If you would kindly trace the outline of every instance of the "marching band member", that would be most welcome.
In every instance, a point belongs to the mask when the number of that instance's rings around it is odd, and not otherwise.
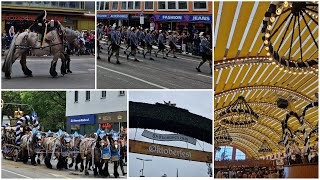
[[[163,59],[167,59],[164,55],[164,51],[165,47],[164,43],[165,39],[165,34],[164,36],[165,32],[161,30],[159,31],[160,33],[158,39],[158,45],[159,49],[156,53],[156,54],[155,54],[157,58],[157,55],[160,51],[162,51],[163,57]]]
[[[150,60],[154,60],[151,56],[152,55],[151,50],[152,52],[152,47],[153,37],[150,31],[151,30],[146,29],[147,33],[147,35],[145,37],[145,41],[147,45],[147,52],[143,54],[145,59],[147,53],[148,54],[149,52],[150,56],[149,60],[150,58]]]
[[[111,47],[112,51],[109,56],[108,58],[108,62],[110,62],[111,56],[114,54],[112,53],[116,53],[116,59],[117,59],[116,63],[119,64],[120,64],[119,59],[119,55],[121,40],[121,36],[120,27],[118,27],[116,31],[114,29],[111,33],[111,40],[112,42]]]
[[[206,33],[202,32],[199,34],[201,39],[200,47],[200,51],[202,55],[202,60],[196,69],[199,72],[201,72],[200,67],[207,61],[209,61],[210,71],[211,69],[211,75],[212,73],[212,49],[209,48],[209,42],[206,37]],[[211,58],[210,56],[211,53]]]
[[[136,57],[136,52],[138,45],[139,41],[138,40],[137,33],[138,29],[133,29],[135,28],[131,29],[135,31],[131,32],[130,38],[131,48],[131,52],[127,55],[127,59],[129,59],[129,56],[132,55],[134,56],[134,61],[140,62],[139,61]]]
[[[177,58],[175,54],[176,48],[176,43],[177,39],[175,35],[173,35],[173,32],[169,30],[168,32],[169,34],[168,38],[169,42],[170,49],[166,54],[167,58],[168,56],[168,55],[172,50],[174,58]]]

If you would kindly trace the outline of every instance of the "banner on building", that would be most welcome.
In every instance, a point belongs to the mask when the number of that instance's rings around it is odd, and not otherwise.
[[[80,124],[94,124],[96,123],[96,119],[95,117],[97,116],[93,115],[82,115],[78,116],[72,116],[68,117],[68,120],[71,125]]]
[[[196,139],[191,137],[179,134],[160,134],[151,132],[147,130],[144,130],[142,134],[142,136],[143,136],[150,139],[160,141],[183,141],[191,144],[196,145]]]
[[[129,140],[129,152],[133,153],[144,154],[148,155],[164,157],[178,159],[188,160],[202,162],[212,163],[212,153],[210,152],[195,150],[177,147],[169,146],[158,144],[139,141],[133,140]]]
[[[127,14],[98,14],[96,15],[98,19],[119,19],[117,20],[124,19],[128,19],[129,15]]]
[[[152,17],[156,20],[154,21],[181,21],[198,22],[211,22],[212,24],[212,16],[210,15],[155,15]]]

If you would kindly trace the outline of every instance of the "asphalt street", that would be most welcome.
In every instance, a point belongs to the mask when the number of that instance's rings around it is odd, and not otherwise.
[[[197,67],[201,60],[201,57],[185,55],[177,53],[177,58],[173,58],[172,52],[170,53],[168,59],[162,59],[162,54],[159,52],[157,59],[153,52],[152,57],[155,60],[149,60],[149,56],[148,54],[144,60],[143,54],[137,54],[137,58],[142,62],[135,62],[133,56],[131,56],[128,61],[123,49],[120,50],[120,60],[121,64],[116,64],[116,57],[112,55],[111,63],[108,63],[107,58],[108,57],[107,50],[107,46],[102,46],[103,48],[100,54],[101,60],[97,60],[97,87],[103,89],[159,89],[157,88],[166,89],[212,89],[212,76],[210,73],[209,63],[205,63],[201,68],[201,73],[197,72],[195,68]],[[126,52],[130,53],[130,49]]]
[[[34,166],[30,164],[30,159],[28,163],[29,164],[24,164],[21,162],[13,162],[12,160],[6,159],[2,159],[1,176],[1,178],[54,178],[58,178],[62,179],[67,178],[67,179],[72,178],[95,178],[92,170],[89,170],[89,175],[84,175],[84,172],[82,172],[74,170],[74,167],[69,169],[57,170],[56,167],[57,161],[51,161],[53,166],[53,169],[48,169],[45,165],[43,161],[42,161],[40,165]],[[109,169],[110,177],[113,178],[113,163],[109,164]],[[127,175],[123,176],[119,166],[118,173],[120,174],[120,178],[126,178]],[[106,177],[97,176],[97,178],[104,178]],[[127,172],[126,167],[125,165],[125,172]],[[80,167],[80,164],[77,166]]]
[[[75,56],[75,55],[71,57],[71,68],[70,68],[73,73],[64,75],[64,76],[60,73],[61,61],[59,59],[56,69],[58,77],[54,78],[49,74],[50,65],[52,60],[52,56],[44,57],[27,57],[27,65],[29,69],[33,72],[33,77],[27,77],[23,74],[19,60],[19,58],[13,65],[12,70],[11,79],[5,79],[3,72],[2,75],[2,89],[95,89],[95,57],[91,55]],[[4,57],[1,58],[4,59]]]

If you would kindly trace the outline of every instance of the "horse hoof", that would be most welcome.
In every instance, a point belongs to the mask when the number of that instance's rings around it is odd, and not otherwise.
[[[89,175],[89,173],[87,172],[85,172],[85,175]]]
[[[38,158],[37,163],[40,164],[40,160]]]
[[[7,79],[11,79],[11,74],[9,73],[5,73],[5,78]]]
[[[72,73],[72,71],[70,70],[66,71],[69,73]]]

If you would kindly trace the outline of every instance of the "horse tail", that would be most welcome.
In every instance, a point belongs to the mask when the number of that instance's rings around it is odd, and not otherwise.
[[[13,38],[10,45],[8,52],[8,53],[5,58],[5,60],[2,67],[2,72],[5,72],[6,73],[11,71],[12,65],[14,61],[14,56],[16,48],[15,45],[16,38],[18,37],[19,33],[17,33]]]

